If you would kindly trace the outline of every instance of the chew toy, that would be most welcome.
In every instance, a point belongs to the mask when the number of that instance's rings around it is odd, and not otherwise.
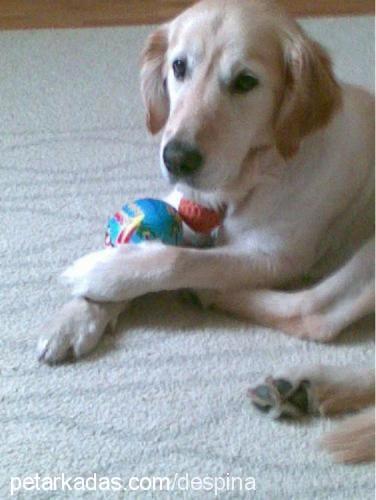
[[[183,234],[182,221],[177,211],[170,205],[160,200],[147,198],[137,200],[131,203],[126,204],[108,221],[105,242],[105,246],[116,246],[128,243],[137,243],[154,240],[158,240],[166,244],[173,245],[178,245],[182,242]]]
[[[145,198],[126,204],[108,220],[105,242],[106,246],[116,246],[129,243],[135,244],[147,241],[158,240],[165,244],[172,245],[181,245],[183,241],[183,230],[185,224],[195,233],[205,235],[211,235],[214,230],[218,228],[222,221],[222,215],[218,212],[181,197],[177,210],[172,206],[165,202],[157,199]]]

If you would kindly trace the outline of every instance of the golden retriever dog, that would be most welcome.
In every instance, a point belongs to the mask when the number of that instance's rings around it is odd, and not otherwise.
[[[131,300],[152,291],[194,289],[203,304],[245,317],[302,339],[323,342],[330,342],[347,326],[374,310],[374,100],[365,90],[336,81],[327,52],[314,41],[272,0],[203,0],[158,29],[149,37],[143,55],[141,74],[141,88],[146,110],[146,124],[152,134],[161,132],[160,162],[163,175],[173,188],[168,200],[176,206],[182,196],[218,213],[224,219],[210,247],[188,246],[192,231],[186,228],[187,246],[176,247],[155,243],[109,248],[83,256],[64,272],[63,279],[72,289],[73,299],[58,312],[44,330],[38,346],[39,358],[48,363],[62,361],[71,351],[77,359],[95,348],[107,325],[113,324]],[[374,375],[319,366],[268,379],[249,392],[255,404],[273,414],[328,413],[362,409],[374,403]],[[370,459],[374,453],[374,411],[368,410],[351,419],[335,432],[325,438],[325,444],[339,461],[360,461]]]

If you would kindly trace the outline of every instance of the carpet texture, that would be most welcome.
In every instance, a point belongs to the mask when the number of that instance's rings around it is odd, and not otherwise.
[[[0,305],[1,343],[0,470],[2,487],[0,498],[9,498],[10,476],[23,477],[33,475],[117,476],[126,480],[131,476],[225,476],[254,477],[257,491],[220,492],[219,498],[300,499],[374,499],[373,466],[337,467],[316,447],[319,436],[336,423],[328,420],[312,420],[298,425],[270,421],[252,409],[245,395],[248,385],[286,366],[316,363],[371,365],[374,358],[372,321],[366,320],[346,331],[334,345],[309,344],[213,312],[203,314],[171,293],[140,299],[121,320],[116,333],[106,335],[96,352],[84,360],[52,368],[37,364],[35,349],[39,326],[69,297],[57,282],[57,275],[75,258],[102,246],[105,219],[126,200],[166,192],[159,173],[157,141],[146,136],[139,90],[138,58],[149,27],[0,33],[0,172],[1,256]],[[334,59],[336,72],[341,78],[373,88],[373,17],[302,20],[309,32],[328,47]],[[75,491],[47,493],[29,490],[18,493],[20,498],[214,498],[214,491],[133,492]]]

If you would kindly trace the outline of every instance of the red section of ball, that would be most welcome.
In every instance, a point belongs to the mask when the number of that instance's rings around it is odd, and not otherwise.
[[[120,223],[118,224],[123,224],[124,222],[124,217],[122,213],[121,212],[117,212],[114,214],[114,218]]]
[[[179,205],[178,212],[183,221],[193,230],[200,233],[208,234],[221,224],[222,220],[221,214],[211,209],[202,206],[189,200],[182,198]]]

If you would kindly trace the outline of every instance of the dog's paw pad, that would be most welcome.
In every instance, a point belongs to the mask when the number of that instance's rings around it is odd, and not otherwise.
[[[256,408],[264,412],[268,412],[272,408],[274,404],[272,392],[268,385],[260,385],[253,388],[248,389],[248,395],[251,399],[252,402]]]
[[[248,394],[254,406],[261,411],[269,413],[273,418],[290,417],[298,417],[309,413],[310,404],[309,389],[310,385],[308,381],[302,381],[295,388],[290,381],[285,379],[268,377],[264,383],[248,390]]]
[[[309,391],[310,383],[307,381],[302,381],[299,385],[297,389],[290,395],[289,400],[292,405],[299,410],[302,414],[306,414],[310,413],[310,402]]]

